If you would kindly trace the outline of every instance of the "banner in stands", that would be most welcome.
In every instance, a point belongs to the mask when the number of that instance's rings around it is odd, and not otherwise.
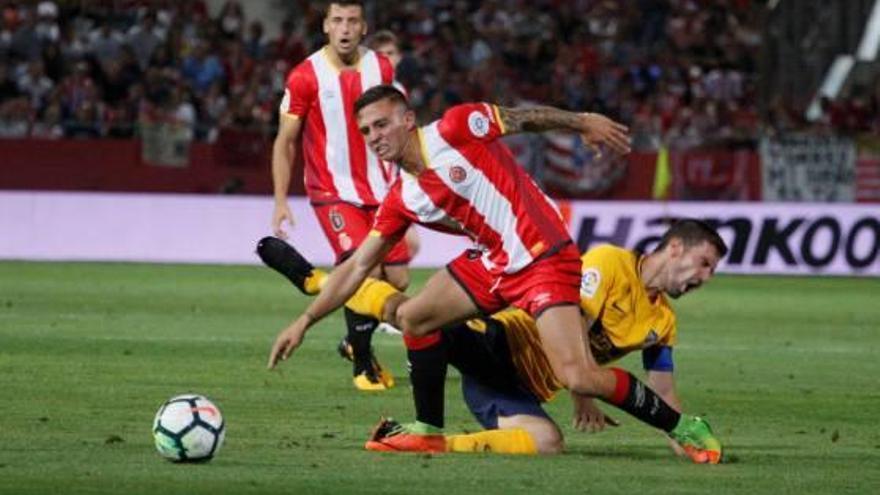
[[[880,138],[873,136],[863,136],[858,139],[858,156],[856,164],[855,176],[855,189],[856,201],[868,203],[880,203]]]
[[[800,134],[792,134],[779,137],[762,139],[760,150],[763,175],[763,201],[789,201],[852,202],[855,197],[855,171],[856,147],[851,139],[827,136]]]
[[[269,234],[273,200],[268,196],[63,193],[0,191],[0,259],[43,260],[74,260],[256,264],[255,245],[260,238]],[[843,204],[648,202],[599,202],[577,201],[559,205],[571,228],[572,236],[582,250],[600,243],[611,243],[634,249],[652,250],[672,217],[700,217],[717,226],[731,251],[718,269],[728,273],[880,276],[880,210],[874,205]],[[297,224],[288,230],[291,242],[317,265],[331,265],[334,257],[305,198],[292,198],[290,203]],[[422,247],[413,264],[420,267],[442,267],[469,245],[468,239],[420,229]]]
[[[669,152],[673,176],[671,197],[676,200],[717,201],[753,201],[761,199],[760,166],[758,155],[753,149],[702,149],[697,149]]]
[[[189,162],[189,149],[193,139],[192,132],[187,126],[181,124],[144,121],[141,124],[142,158],[143,162],[152,165],[172,167],[186,167]]]
[[[630,248],[651,251],[673,218],[692,217],[703,219],[716,226],[731,250],[719,267],[719,271],[731,273],[872,276],[880,276],[880,209],[866,205],[847,204],[759,203],[693,203],[689,202],[667,203],[645,202],[577,202],[571,204],[571,225],[573,237],[582,250],[600,243],[612,243]]]

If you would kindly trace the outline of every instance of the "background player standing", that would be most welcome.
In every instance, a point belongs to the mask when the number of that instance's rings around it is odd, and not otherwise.
[[[355,122],[352,105],[362,93],[373,86],[392,83],[395,71],[389,59],[359,44],[367,32],[362,1],[334,1],[329,3],[323,25],[328,43],[294,68],[288,75],[285,92],[280,108],[279,129],[273,145],[272,166],[275,205],[272,220],[273,233],[281,239],[288,238],[283,225],[294,220],[287,201],[292,166],[299,148],[303,154],[305,187],[309,200],[339,263],[354,251],[369,231],[377,207],[386,193],[391,173],[367,148]],[[370,342],[378,321],[346,310],[347,340],[351,347],[355,387],[364,390],[383,390],[393,385],[393,377],[378,364],[372,353]],[[399,243],[384,257],[384,263],[373,274],[404,290],[409,282],[408,263],[410,256],[404,243]],[[284,245],[268,238],[259,242],[258,251],[263,260],[285,272]]]

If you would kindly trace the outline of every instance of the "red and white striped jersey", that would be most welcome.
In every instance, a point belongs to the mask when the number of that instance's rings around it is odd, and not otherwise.
[[[416,176],[402,170],[379,209],[374,223],[373,234],[389,238],[402,236],[410,223],[419,223],[436,230],[466,234],[484,249],[483,262],[489,272],[497,275],[517,272],[542,255],[571,241],[566,227],[556,207],[517,163],[508,148],[496,138],[505,133],[495,105],[474,103],[451,107],[440,120],[419,129],[423,159],[428,168]]]
[[[393,83],[394,71],[389,59],[371,50],[362,52],[357,70],[339,70],[327,56],[328,47],[324,47],[311,55],[289,72],[280,111],[303,119],[302,150],[305,166],[305,188],[311,202],[319,204],[343,201],[357,205],[377,206],[386,193],[390,180],[389,171],[368,148],[358,130],[353,110],[354,103],[364,91],[374,86]]]

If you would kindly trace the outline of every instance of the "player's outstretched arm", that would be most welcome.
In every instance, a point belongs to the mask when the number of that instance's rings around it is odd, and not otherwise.
[[[332,271],[320,293],[299,318],[278,335],[269,356],[268,368],[272,370],[281,360],[286,360],[301,343],[308,328],[328,314],[343,305],[356,291],[369,274],[381,261],[394,244],[382,237],[368,236],[351,257]]]
[[[559,129],[572,131],[581,134],[585,143],[595,149],[600,145],[604,144],[619,154],[629,153],[631,149],[628,127],[598,113],[583,113],[571,112],[548,106],[536,106],[523,108],[498,107],[499,116],[504,125],[505,133],[510,134],[522,132],[540,132]]]
[[[302,119],[282,112],[279,118],[279,129],[273,144],[272,161],[272,173],[274,197],[275,202],[272,219],[272,228],[274,235],[284,240],[288,237],[283,227],[285,221],[292,227],[294,219],[288,205],[287,195],[291,178],[292,165],[295,159],[296,153],[295,143],[300,133],[302,126]]]

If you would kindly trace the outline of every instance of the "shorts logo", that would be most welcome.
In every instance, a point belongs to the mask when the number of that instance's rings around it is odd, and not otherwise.
[[[487,135],[490,129],[489,120],[486,115],[478,111],[472,111],[468,117],[468,124],[470,132],[476,137],[483,137]]]
[[[595,268],[590,268],[585,270],[582,276],[580,291],[582,295],[590,298],[594,297],[599,287],[601,280],[600,272]]]
[[[538,294],[533,298],[533,304],[539,307],[548,304],[551,300],[551,293],[547,292],[542,292]]]
[[[449,168],[449,177],[452,182],[457,184],[463,182],[467,177],[467,173],[465,169],[461,166],[456,165]]]
[[[351,249],[353,245],[352,239],[347,234],[343,232],[338,235],[338,239],[340,247],[343,251],[347,251]]]
[[[329,218],[332,229],[336,232],[342,231],[345,227],[345,223],[344,218],[340,212],[335,209],[331,209],[329,214]]]

